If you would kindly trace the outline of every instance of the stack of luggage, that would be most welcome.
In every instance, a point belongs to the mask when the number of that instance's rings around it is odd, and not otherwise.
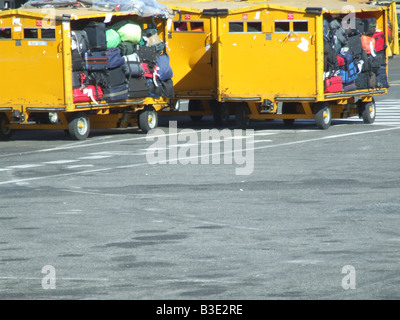
[[[167,53],[163,53],[165,45],[158,36],[156,28],[143,29],[143,27],[129,20],[123,20],[107,25],[103,22],[91,21],[71,31],[71,47],[73,75],[73,103],[92,102],[96,104],[100,101],[110,102],[136,98],[155,97],[173,97],[172,70],[169,63],[169,57]]]
[[[386,51],[385,36],[383,31],[377,30],[376,25],[376,18],[355,18],[355,23],[342,26],[342,22],[338,19],[330,19],[324,18],[324,70],[325,92],[327,93],[378,88],[389,88],[386,67]]]

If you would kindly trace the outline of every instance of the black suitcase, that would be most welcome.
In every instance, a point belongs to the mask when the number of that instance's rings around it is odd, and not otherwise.
[[[364,33],[365,35],[372,36],[375,32],[377,24],[376,19],[377,18],[365,18],[367,19],[363,19],[364,27]]]
[[[354,80],[353,82],[346,84],[343,86],[343,92],[353,91],[357,89],[356,83]]]
[[[84,31],[86,32],[89,43],[89,48],[92,51],[103,51],[107,50],[106,33],[105,34],[106,27],[104,23],[95,21],[91,21],[85,26]]]
[[[89,80],[88,73],[85,71],[73,71],[72,73],[72,77],[73,89],[79,88],[83,86],[86,87],[88,84],[89,86]]]
[[[107,56],[105,51],[97,52],[93,52],[89,51],[89,52],[84,53],[84,58],[83,58],[85,70],[91,71],[100,70],[105,70],[107,69],[108,61]]]
[[[349,48],[349,51],[355,59],[361,59],[362,54],[364,50],[362,46],[361,38],[361,34],[355,34],[350,36],[349,35],[347,47]]]
[[[380,66],[378,70],[377,77],[376,82],[377,80],[377,87],[382,88],[389,88],[388,77],[387,78],[386,66]]]
[[[108,101],[113,101],[124,100],[128,99],[128,91],[127,84],[125,83],[120,85],[108,87],[103,90],[103,100]]]
[[[129,98],[141,98],[148,97],[149,95],[149,87],[145,78],[143,77],[132,77],[129,79],[128,88],[128,94]]]
[[[345,29],[348,36],[350,36],[358,34],[363,34],[364,32],[364,23],[361,18],[357,18],[354,20],[349,21],[349,23],[346,27]]]
[[[113,87],[118,86],[123,84],[127,84],[128,81],[125,73],[122,67],[118,67],[118,68],[111,69],[106,71],[105,74],[105,83],[106,81],[105,87]]]
[[[366,72],[362,72],[360,73],[359,73],[355,82],[357,89],[368,89],[369,85],[368,84],[368,73]]]
[[[81,71],[85,69],[85,65],[82,57],[77,49],[71,51],[72,66],[72,70],[75,71]]]

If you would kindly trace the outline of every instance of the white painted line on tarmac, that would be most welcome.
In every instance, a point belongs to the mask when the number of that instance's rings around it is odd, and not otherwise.
[[[80,160],[54,160],[56,161],[52,161],[42,162],[45,164],[64,164],[71,163],[79,161]]]
[[[374,134],[382,132],[392,131],[396,130],[400,130],[400,126],[392,127],[380,129],[354,132],[309,139],[294,141],[283,143],[277,144],[267,145],[251,148],[242,148],[242,151],[267,149],[281,147],[289,146],[313,142],[338,139],[353,136],[369,134]],[[89,174],[93,174],[115,170],[125,169],[145,166],[149,166],[149,163],[145,162],[128,165],[88,170],[74,172],[40,176],[28,178],[20,179],[15,179],[4,181],[0,181],[0,185],[5,185],[9,184],[18,183],[63,177]],[[227,152],[217,152],[211,155],[221,155]],[[193,157],[196,158],[201,157],[201,154]]]
[[[33,168],[43,166],[43,164],[22,164],[20,165],[9,166],[5,168],[12,169],[22,169]]]

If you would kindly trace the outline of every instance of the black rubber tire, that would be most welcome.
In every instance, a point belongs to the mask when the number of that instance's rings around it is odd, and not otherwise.
[[[359,112],[364,124],[370,124],[374,123],[376,116],[376,106],[375,101],[372,97],[372,101],[370,102],[361,102]]]
[[[13,133],[13,130],[8,128],[6,128],[6,126],[9,122],[7,118],[4,114],[0,114],[0,140],[6,141],[10,140],[11,137]]]
[[[229,122],[230,115],[231,113],[229,103],[224,102],[220,102],[214,101],[212,104],[213,117],[215,122],[218,126],[224,126],[228,124]]]
[[[138,125],[141,130],[145,133],[147,133],[151,130],[157,128],[158,124],[158,113],[153,109],[145,109],[139,114],[138,119]]]
[[[316,108],[315,117],[316,124],[319,129],[321,129],[325,130],[329,128],[331,124],[332,116],[332,112],[330,106],[328,102],[324,102],[317,104]]]
[[[282,114],[295,114],[296,112],[296,103],[292,103],[288,102],[290,103],[283,103],[282,106]],[[296,119],[283,119],[284,124],[290,126],[294,124],[295,120]]]
[[[188,111],[201,111],[203,110],[202,105],[202,101],[200,100],[189,100],[188,107]],[[194,122],[198,122],[204,117],[202,116],[197,116],[189,115],[190,119]]]
[[[241,103],[237,106],[236,111],[236,127],[243,130],[247,128],[250,124],[250,117],[249,119],[250,110],[247,104],[245,103]]]
[[[80,112],[75,115],[69,120],[69,133],[72,139],[77,140],[85,140],[88,136],[90,132],[90,121],[85,112]]]

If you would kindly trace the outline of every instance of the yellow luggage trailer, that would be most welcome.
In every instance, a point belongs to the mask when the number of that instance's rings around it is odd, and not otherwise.
[[[150,97],[129,99],[113,102],[99,101],[79,103],[73,103],[72,67],[71,48],[71,30],[75,23],[85,22],[89,20],[113,22],[121,20],[130,20],[138,22],[145,27],[151,23],[163,23],[152,17],[140,17],[136,14],[125,12],[110,12],[100,11],[93,8],[58,8],[24,9],[5,10],[0,13],[0,126],[0,139],[8,140],[14,130],[23,129],[59,129],[69,131],[72,138],[80,140],[87,137],[90,129],[109,128],[119,128],[139,126],[142,131],[146,132],[156,127],[158,122],[158,112],[164,108],[170,106],[170,99],[163,97]]]
[[[318,127],[325,129],[329,127],[332,118],[343,118],[360,115],[366,123],[372,123],[375,118],[374,96],[388,93],[386,88],[378,88],[331,93],[324,93],[324,54],[323,19],[329,16],[343,18],[353,14],[377,18],[377,29],[384,30],[387,44],[387,7],[381,7],[365,4],[351,3],[351,11],[345,2],[332,0],[300,1],[197,1],[191,2],[169,0],[161,3],[167,4],[176,13],[168,26],[168,48],[171,52],[171,62],[174,72],[174,87],[176,100],[189,99],[189,112],[172,110],[163,112],[159,115],[190,115],[195,121],[205,115],[213,115],[218,124],[225,124],[230,115],[236,115],[237,127],[246,128],[250,119],[281,119],[289,125],[296,119],[315,119]]]

